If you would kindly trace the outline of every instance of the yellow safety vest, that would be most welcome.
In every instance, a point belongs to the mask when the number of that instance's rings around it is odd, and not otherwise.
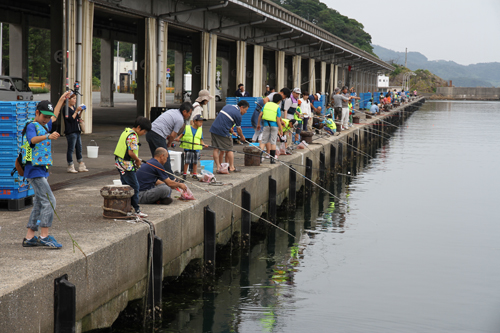
[[[186,141],[180,144],[180,147],[185,149],[192,150],[201,150],[204,148],[201,146],[202,132],[202,127],[199,127],[196,132],[193,139],[192,126],[188,125],[185,128],[185,133],[183,137],[182,136],[182,141]]]
[[[288,119],[282,119],[282,120],[284,123],[285,124],[283,130],[282,129],[283,133],[284,133],[290,130],[290,120]]]
[[[126,141],[129,135],[134,134],[138,135],[135,131],[130,128],[125,128],[120,137],[114,152],[114,155],[119,157],[127,161],[130,160],[130,156],[127,153],[127,143]],[[134,152],[136,156],[138,156],[139,146],[140,145],[137,145],[137,149],[132,151]]]
[[[302,112],[301,113],[301,108],[299,107],[297,107],[296,111],[298,111],[294,113],[294,118],[297,122],[301,123],[302,121],[302,120],[297,114],[297,112],[301,114]]]
[[[277,118],[277,111],[279,107],[279,105],[273,102],[270,102],[266,103],[263,110],[263,114],[262,119],[269,121],[276,122]]]
[[[336,131],[336,125],[334,121],[330,119],[326,119],[325,122],[327,126],[328,127],[333,130],[335,129]]]

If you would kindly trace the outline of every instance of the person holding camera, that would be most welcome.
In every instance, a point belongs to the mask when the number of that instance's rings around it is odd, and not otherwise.
[[[77,95],[73,93],[68,100],[68,107],[65,107],[63,114],[68,116],[64,116],[65,128],[65,134],[67,141],[67,164],[68,162],[67,172],[70,173],[87,172],[88,170],[83,162],[82,151],[81,133],[82,129],[80,126],[81,114],[87,108],[83,104],[75,108]],[[78,164],[78,170],[76,170],[73,161],[73,153],[76,149],[76,156]]]

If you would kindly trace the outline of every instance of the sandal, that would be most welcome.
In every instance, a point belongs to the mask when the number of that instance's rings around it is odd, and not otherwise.
[[[233,170],[228,170],[231,172],[241,172],[241,169],[236,169],[236,168]]]
[[[193,179],[198,180],[199,180],[198,175],[194,174],[192,176]]]

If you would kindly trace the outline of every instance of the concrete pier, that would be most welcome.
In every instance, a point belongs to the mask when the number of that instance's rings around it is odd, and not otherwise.
[[[41,248],[23,248],[21,244],[31,209],[18,212],[2,212],[0,219],[0,322],[1,332],[52,332],[54,325],[53,301],[54,297],[54,280],[67,273],[69,281],[76,286],[76,311],[77,333],[110,326],[130,300],[142,298],[146,291],[149,226],[144,223],[132,223],[101,218],[103,199],[99,193],[100,189],[119,177],[114,169],[112,156],[119,130],[113,131],[107,130],[83,137],[84,149],[91,138],[97,139],[100,145],[99,158],[95,160],[87,159],[84,150],[84,159],[91,172],[77,176],[65,173],[65,158],[66,142],[63,137],[54,143],[55,157],[59,164],[52,168],[50,180],[57,202],[56,210],[61,221],[55,217],[51,233],[64,246],[62,250],[52,250]],[[203,208],[207,206],[216,213],[217,244],[226,244],[233,233],[241,230],[241,210],[205,191],[208,190],[240,206],[243,187],[251,196],[251,210],[259,216],[267,210],[269,176],[276,180],[277,206],[288,196],[290,172],[283,164],[270,164],[266,161],[259,167],[243,167],[243,155],[237,154],[236,164],[243,170],[240,174],[218,175],[217,179],[228,185],[212,186],[196,182],[203,190],[188,184],[197,200],[185,202],[176,200],[170,205],[141,205],[142,210],[149,214],[149,220],[154,223],[157,236],[163,240],[163,277],[179,276],[191,260],[203,258]],[[363,146],[367,142],[364,129],[373,126],[406,118],[410,113],[400,111],[412,111],[425,100],[419,99],[356,125],[334,137],[326,137],[316,140],[306,150],[295,150],[292,156],[280,156],[280,160],[305,166],[307,157],[313,161],[312,181],[319,182],[319,153],[323,152],[326,166],[330,166],[331,144],[336,148],[337,165],[346,162],[349,138]],[[141,137],[143,144],[139,155],[143,158],[150,158],[145,138]],[[297,189],[304,185],[304,178],[297,176]],[[73,247],[69,233],[85,254]],[[293,166],[302,174],[306,173],[305,167]],[[383,131],[392,126],[380,126],[376,129]],[[204,160],[212,151],[204,151]],[[243,147],[234,147],[240,152]],[[343,144],[343,149],[339,149],[339,143]],[[379,137],[370,136],[374,141]],[[208,133],[208,125],[203,132]],[[252,216],[253,223],[258,220]]]

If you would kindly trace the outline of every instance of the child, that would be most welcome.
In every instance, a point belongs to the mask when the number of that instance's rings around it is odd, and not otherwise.
[[[353,107],[351,102],[348,103],[349,113],[349,127],[352,127],[353,125],[353,114],[354,112]]]
[[[260,130],[260,126],[261,119],[263,119],[264,127],[263,132],[262,143],[266,145],[268,153],[271,157],[271,164],[275,164],[276,154],[276,143],[278,135],[283,136],[281,121],[281,110],[279,104],[283,97],[279,94],[275,94],[273,97],[273,101],[266,103],[262,111],[259,116],[257,124],[257,130]]]
[[[114,152],[115,158],[115,166],[120,173],[120,177],[122,184],[131,186],[134,190],[134,194],[131,199],[131,204],[135,212],[135,216],[143,218],[147,217],[148,215],[140,211],[139,202],[139,191],[140,187],[136,175],[136,170],[141,166],[141,161],[138,156],[139,148],[139,137],[144,135],[151,130],[151,123],[149,119],[139,116],[135,121],[133,128],[125,128],[120,137]]]
[[[202,147],[209,148],[203,141],[203,136],[202,127],[204,119],[200,115],[196,115],[193,119],[192,126],[187,125],[183,134],[179,137],[179,141],[181,141],[180,147],[184,148],[185,158],[185,162],[183,172],[183,178],[186,179],[187,171],[189,165],[192,164],[193,166],[192,176],[194,179],[198,179],[197,172],[197,162],[200,156],[200,151],[204,148]]]
[[[34,120],[26,125],[25,132],[23,131],[22,161],[25,166],[24,176],[29,182],[34,189],[35,195],[32,211],[27,226],[28,230],[26,236],[23,240],[22,247],[44,246],[57,249],[63,248],[61,244],[57,242],[55,238],[49,234],[49,229],[52,225],[56,201],[47,180],[49,175],[48,168],[52,165],[51,140],[55,140],[59,138],[60,134],[56,132],[50,133],[52,129],[52,123],[57,120],[61,108],[65,100],[70,96],[71,92],[69,91],[62,95],[54,109],[52,105],[49,101],[41,101],[37,106]],[[35,232],[38,231],[38,220],[41,228],[41,233],[40,238],[35,237]]]
[[[325,126],[324,128],[330,135],[334,135],[335,132],[336,134],[336,125],[332,118],[332,114],[329,114],[325,119],[326,128]]]

